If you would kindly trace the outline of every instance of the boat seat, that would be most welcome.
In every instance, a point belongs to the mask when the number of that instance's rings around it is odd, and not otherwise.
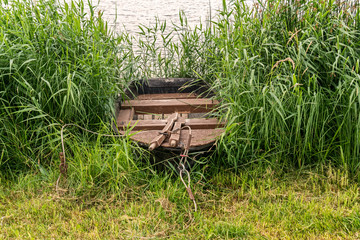
[[[201,113],[208,112],[214,109],[219,103],[217,100],[210,99],[204,98],[194,99],[190,99],[184,98],[186,99],[167,99],[145,100],[128,100],[123,102],[121,106],[122,109],[129,109],[133,108],[136,114],[144,114],[148,113],[157,114],[170,114],[175,112],[184,113]]]

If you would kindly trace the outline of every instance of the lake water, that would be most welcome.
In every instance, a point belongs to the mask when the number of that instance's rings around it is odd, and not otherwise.
[[[222,9],[222,0],[143,0],[139,1],[129,0],[101,0],[99,4],[99,10],[103,11],[104,17],[116,31],[120,31],[126,29],[129,33],[133,34],[139,31],[138,25],[141,24],[148,26],[155,23],[155,17],[157,17],[161,20],[165,20],[169,23],[173,22],[175,23],[179,23],[179,11],[184,11],[188,21],[189,26],[193,27],[201,21],[204,23],[208,20],[210,16],[214,16],[218,10]],[[247,3],[251,4],[254,0],[248,0]]]

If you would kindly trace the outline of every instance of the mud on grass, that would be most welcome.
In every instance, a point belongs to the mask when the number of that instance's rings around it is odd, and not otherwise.
[[[93,197],[75,197],[70,194],[58,194],[50,187],[43,187],[27,191],[15,189],[25,189],[14,185],[11,190],[2,189],[0,196],[0,238],[4,239],[59,238],[80,239],[228,239],[359,239],[360,226],[359,185],[348,180],[346,172],[329,167],[320,175],[317,170],[293,172],[281,177],[270,166],[262,172],[254,173],[248,168],[236,174],[224,171],[218,171],[206,182],[200,182],[193,187],[200,211],[193,213],[193,207],[186,194],[185,190],[177,178],[163,179],[155,176],[145,185],[125,188],[117,195],[108,195]]]

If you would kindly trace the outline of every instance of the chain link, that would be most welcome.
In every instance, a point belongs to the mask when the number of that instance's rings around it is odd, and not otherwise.
[[[179,171],[179,175],[182,182],[185,187],[191,201],[192,200],[194,204],[194,212],[198,211],[197,210],[197,204],[195,198],[191,189],[191,179],[189,171],[186,169],[185,165],[187,162],[188,155],[191,142],[192,132],[191,134],[191,129],[188,125],[180,129],[188,128],[189,130],[188,140],[184,147],[182,154],[180,154],[180,159],[178,167]],[[185,181],[183,175],[185,173],[187,177],[187,184]]]

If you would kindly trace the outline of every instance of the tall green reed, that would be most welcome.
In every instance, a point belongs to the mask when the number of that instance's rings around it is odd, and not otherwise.
[[[216,160],[225,165],[237,168],[241,163],[254,161],[302,167],[306,164],[330,163],[339,165],[356,174],[359,167],[360,144],[359,91],[359,4],[337,1],[293,0],[280,0],[258,1],[252,9],[240,0],[227,5],[223,0],[223,8],[208,25],[199,25],[194,29],[189,29],[185,14],[179,13],[179,24],[170,24],[157,20],[154,26],[139,26],[139,41],[123,32],[115,37],[102,19],[101,13],[91,7],[87,16],[83,2],[60,5],[53,1],[41,1],[36,5],[21,0],[1,8],[0,59],[0,121],[4,127],[0,128],[0,142],[2,146],[0,167],[13,173],[26,167],[38,167],[51,163],[59,145],[58,126],[65,122],[75,122],[89,127],[101,123],[112,110],[112,100],[128,81],[142,77],[195,77],[203,79],[210,83],[222,105],[219,110],[220,117],[228,121],[227,131],[217,145],[219,156]],[[91,182],[94,176],[98,176],[97,184],[106,178],[115,179],[115,175],[107,175],[113,168],[108,168],[103,176],[101,171],[85,170],[89,174],[79,179],[81,171],[72,176],[74,182],[80,181]],[[77,172],[83,147],[73,143],[73,170]],[[90,147],[85,154],[98,155],[97,159],[108,159],[114,157],[107,154],[92,152]],[[136,157],[126,154],[118,158],[130,160],[126,156]],[[101,152],[105,149],[93,146]]]
[[[211,70],[218,78],[212,82],[222,98],[227,104],[227,115],[229,122],[230,135],[224,138],[221,146],[228,154],[226,162],[235,165],[242,160],[261,159],[262,155],[269,155],[273,162],[282,161],[287,164],[299,166],[321,162],[332,162],[352,170],[359,169],[359,115],[357,111],[359,105],[358,90],[359,81],[358,64],[359,33],[358,28],[358,6],[346,4],[336,1],[279,1],[260,2],[252,10],[240,1],[235,2],[230,10],[221,13],[215,23],[216,27],[213,36],[219,54],[208,57],[213,64]]]
[[[189,31],[181,31],[185,27],[172,26],[172,35],[179,36],[178,41],[167,44],[169,53],[160,59],[153,59],[158,66],[159,71],[149,71],[159,73],[165,76],[170,74],[162,74],[161,70],[166,69],[164,62],[173,62],[170,73],[180,76],[193,76],[205,79],[211,84],[218,97],[222,102],[222,117],[228,120],[227,132],[217,146],[220,153],[219,161],[235,168],[242,162],[255,161],[269,161],[274,164],[280,163],[286,166],[302,166],[306,164],[328,163],[337,164],[356,173],[359,166],[359,116],[358,112],[360,98],[358,96],[359,72],[359,6],[357,2],[337,1],[273,0],[256,2],[252,8],[239,0],[228,4],[223,0],[223,8],[211,22],[210,26]],[[141,50],[149,50],[155,56],[160,50],[143,45]],[[150,27],[145,34],[155,36],[150,32],[155,29]],[[139,57],[140,62],[149,60]]]
[[[34,167],[47,166],[52,160],[59,145],[59,129],[61,124],[72,122],[90,127],[95,126],[109,118],[113,109],[112,99],[121,91],[127,80],[133,73],[127,70],[131,66],[132,54],[130,50],[124,47],[129,38],[126,34],[116,36],[110,30],[107,24],[103,19],[102,12],[98,10],[88,2],[88,8],[83,1],[73,1],[60,3],[54,0],[27,1],[16,0],[14,1],[4,1],[0,8],[0,122],[2,122],[0,139],[2,158],[0,169],[7,170],[12,173]]]
[[[67,150],[71,157],[68,160],[68,174],[65,179],[63,175],[59,182],[59,187],[69,189],[76,194],[84,195],[89,194],[114,193],[113,194],[121,193],[128,186],[144,184],[144,180],[149,173],[149,155],[138,146],[132,143],[129,136],[118,138],[111,138],[99,136],[95,137],[91,136],[85,136],[85,141],[83,136],[77,136],[70,133],[67,137]],[[107,132],[108,128],[106,126],[99,132]],[[143,160],[140,163],[139,159]]]

